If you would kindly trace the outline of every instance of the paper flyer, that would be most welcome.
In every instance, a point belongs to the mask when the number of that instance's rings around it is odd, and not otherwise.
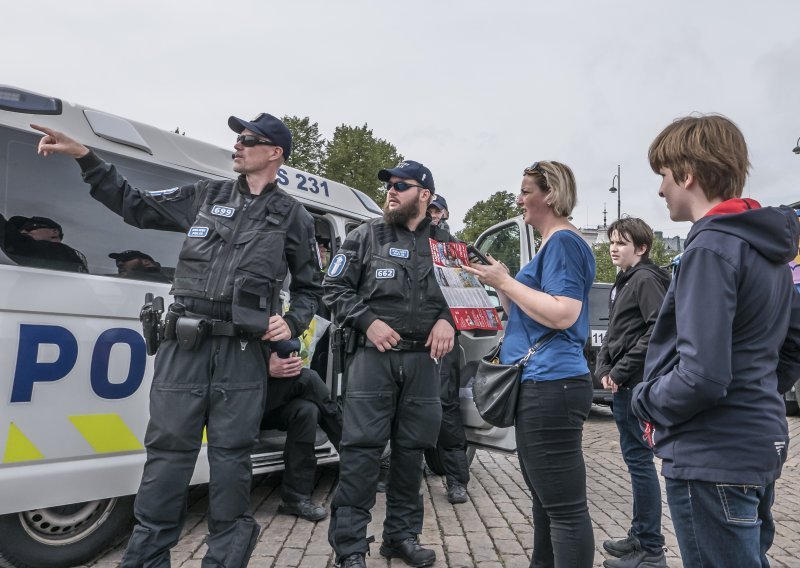
[[[461,267],[469,264],[465,243],[451,242],[447,243],[430,240],[435,276],[451,311],[457,329],[462,330],[484,329],[491,330],[502,330],[502,324],[487,292],[474,275],[468,273]]]

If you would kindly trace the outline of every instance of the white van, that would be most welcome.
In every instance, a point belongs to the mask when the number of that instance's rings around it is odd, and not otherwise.
[[[59,155],[42,158],[35,152],[40,134],[29,127],[32,121],[70,134],[116,166],[132,185],[149,191],[169,188],[207,178],[232,178],[231,151],[123,118],[12,87],[0,86],[0,309],[0,563],[39,568],[68,567],[89,561],[131,528],[133,495],[137,491],[145,458],[143,440],[148,417],[148,396],[154,360],[147,356],[138,317],[146,293],[168,297],[169,283],[118,277],[113,252],[142,251],[161,265],[161,274],[171,276],[184,234],[135,229],[91,197],[74,160]],[[279,183],[315,217],[317,234],[330,240],[333,255],[350,229],[382,212],[363,192],[286,166],[280,170]],[[22,224],[36,217],[59,225],[64,245],[84,259],[84,269],[77,272],[11,251],[4,237],[10,224]],[[532,257],[533,233],[518,217],[491,228],[477,243],[479,249],[505,261],[513,271]],[[481,420],[472,404],[464,404],[463,415],[471,444],[509,452],[515,450],[513,431],[490,427]],[[252,457],[254,474],[282,470],[283,433],[263,431],[258,451]],[[464,332],[461,337],[463,366],[487,352],[499,339],[497,332]],[[321,433],[316,447],[319,464],[338,462],[338,454]],[[201,484],[209,479],[205,450],[201,451],[192,482]],[[425,454],[431,469],[441,473],[441,461],[434,449]],[[329,364],[325,379],[338,392]]]

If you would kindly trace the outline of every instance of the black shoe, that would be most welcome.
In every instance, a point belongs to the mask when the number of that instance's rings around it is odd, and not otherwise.
[[[653,553],[639,549],[631,552],[623,557],[604,561],[603,566],[606,568],[667,568],[666,558],[663,550]]]
[[[366,568],[365,557],[363,554],[357,553],[348,556],[341,560],[342,561],[336,565],[340,568]]]
[[[633,552],[641,550],[641,547],[639,541],[635,536],[629,535],[625,539],[617,540],[607,540],[603,542],[603,548],[610,554],[615,557],[620,558]]]
[[[451,504],[455,504],[466,503],[468,500],[468,495],[466,487],[460,483],[456,482],[447,485],[447,496],[448,500]]]
[[[436,559],[436,555],[434,551],[422,547],[415,538],[411,537],[397,543],[391,544],[386,542],[382,543],[379,553],[387,559],[395,558],[399,558],[409,565],[418,568],[429,566],[433,564]]]
[[[296,516],[312,522],[316,522],[326,518],[329,514],[324,507],[315,505],[309,500],[304,500],[297,502],[290,502],[282,501],[278,507],[278,513]]]

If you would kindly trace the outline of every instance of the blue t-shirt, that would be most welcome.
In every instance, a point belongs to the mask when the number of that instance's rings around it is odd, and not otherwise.
[[[516,280],[531,288],[555,296],[563,296],[580,300],[582,305],[579,317],[573,325],[557,334],[530,359],[523,372],[522,381],[531,380],[539,381],[563,379],[587,374],[589,370],[583,351],[589,332],[588,297],[595,275],[595,260],[590,248],[580,236],[568,229],[555,232],[534,257],[516,276]],[[550,330],[527,315],[512,301],[500,357],[502,363],[510,364],[520,360],[535,343]]]

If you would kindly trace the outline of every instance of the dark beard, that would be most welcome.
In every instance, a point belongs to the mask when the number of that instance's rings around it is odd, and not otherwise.
[[[398,226],[407,226],[409,221],[415,218],[419,212],[419,202],[415,200],[401,205],[394,209],[389,210],[389,201],[388,196],[383,209],[384,216],[384,220],[386,223]]]

